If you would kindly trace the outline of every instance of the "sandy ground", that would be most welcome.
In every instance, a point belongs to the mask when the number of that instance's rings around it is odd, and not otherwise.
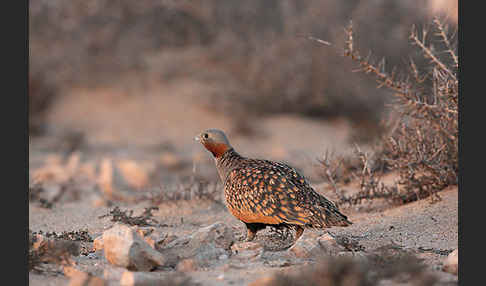
[[[275,116],[259,120],[256,128],[259,132],[254,136],[239,135],[229,117],[212,112],[197,104],[197,95],[192,91],[205,89],[185,84],[165,89],[172,90],[171,94],[146,94],[143,101],[110,89],[93,91],[79,90],[73,91],[77,96],[67,97],[53,108],[50,117],[53,127],[48,136],[32,139],[29,148],[30,174],[45,167],[48,161],[57,156],[62,163],[68,159],[62,153],[62,131],[67,130],[77,130],[86,134],[80,151],[81,163],[91,166],[94,173],[99,172],[101,159],[110,157],[114,160],[128,159],[138,162],[150,175],[149,183],[136,190],[125,187],[125,191],[140,194],[161,186],[170,186],[193,175],[216,183],[218,179],[214,165],[208,153],[192,140],[197,133],[207,128],[220,128],[226,130],[233,145],[239,152],[245,155],[284,161],[298,168],[310,179],[317,191],[329,197],[333,195],[329,189],[323,186],[317,162],[328,149],[337,152],[350,152],[352,144],[349,140],[350,130],[345,121],[326,122],[291,116]],[[345,235],[355,238],[368,252],[391,243],[414,251],[443,282],[457,283],[457,277],[441,271],[442,263],[447,253],[458,247],[458,189],[454,187],[440,192],[441,201],[433,203],[427,199],[403,205],[374,208],[345,205],[342,209],[355,224],[345,228],[332,228],[328,230],[334,234]],[[116,205],[138,214],[151,204],[148,200],[136,203],[117,202],[110,206],[95,203],[101,192],[87,182],[81,181],[80,197],[67,198],[55,203],[52,208],[44,208],[35,202],[29,203],[29,228],[33,231],[54,232],[73,231],[87,229],[93,239],[114,224],[107,218],[100,218]],[[158,205],[159,210],[154,212],[155,219],[168,225],[159,231],[178,236],[188,235],[201,227],[221,221],[233,228],[237,237],[242,239],[245,230],[243,224],[230,215],[222,203],[200,199],[167,201]],[[288,265],[279,266],[257,262],[228,259],[211,267],[185,273],[195,282],[199,282],[203,285],[246,285],[259,278],[281,270],[285,272],[309,263],[296,260]],[[100,253],[74,258],[78,267],[93,274],[102,276],[104,270],[112,267]],[[29,272],[29,285],[66,285],[70,280],[61,273],[39,273]],[[306,231],[303,236],[312,235],[312,231]]]
[[[354,224],[346,228],[332,228],[328,230],[334,234],[348,235],[358,240],[361,245],[368,251],[392,244],[399,245],[405,249],[417,251],[421,249],[427,250],[417,256],[425,261],[423,262],[441,277],[442,281],[457,281],[456,277],[441,271],[442,263],[446,256],[433,251],[450,250],[458,248],[457,213],[457,188],[452,188],[441,193],[442,201],[432,204],[427,200],[420,201],[374,213],[360,213],[347,210],[350,218]],[[65,203],[48,211],[31,205],[29,209],[29,227],[34,231],[54,231],[58,232],[76,230],[87,229],[92,237],[100,236],[102,231],[114,224],[106,218],[101,219],[97,218],[109,212],[109,207],[94,207],[85,202]],[[176,226],[163,228],[164,232],[174,235],[182,236],[190,233],[201,227],[221,221],[233,227],[241,237],[244,231],[244,226],[229,214],[224,207],[210,202],[193,201],[176,203],[160,206],[161,212],[167,215],[156,214],[154,218],[161,222]],[[266,266],[253,262],[235,262],[230,260],[222,265],[218,265],[213,269],[205,269],[188,273],[194,282],[199,282],[203,285],[246,285],[254,280],[278,271],[289,271],[294,265],[283,267]],[[103,269],[112,267],[100,255],[95,258],[80,258],[76,260],[80,268],[95,274],[103,276]],[[31,285],[66,285],[69,279],[59,274],[41,274],[29,273],[29,281]],[[142,205],[128,207],[140,213],[143,209]],[[307,230],[303,237],[309,232],[314,232]]]

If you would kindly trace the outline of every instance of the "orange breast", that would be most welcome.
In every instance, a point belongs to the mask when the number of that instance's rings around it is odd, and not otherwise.
[[[217,158],[224,154],[230,147],[227,145],[223,143],[203,143],[206,149],[210,151],[213,155],[213,156]]]
[[[239,210],[235,208],[228,204],[228,208],[233,215],[240,220],[246,223],[254,223],[275,224],[279,224],[283,222],[282,220],[277,217],[268,216],[258,213],[246,211]]]

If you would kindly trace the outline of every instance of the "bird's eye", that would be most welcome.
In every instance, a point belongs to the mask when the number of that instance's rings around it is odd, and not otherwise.
[[[204,133],[203,136],[203,138],[207,139],[209,137],[207,133]]]

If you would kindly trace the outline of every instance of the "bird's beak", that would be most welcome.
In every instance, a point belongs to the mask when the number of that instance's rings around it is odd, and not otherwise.
[[[202,141],[201,140],[199,135],[198,135],[194,137],[194,140],[198,142]]]

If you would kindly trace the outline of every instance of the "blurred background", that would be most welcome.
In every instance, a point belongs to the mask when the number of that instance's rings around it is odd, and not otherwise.
[[[452,26],[457,25],[457,1],[447,0],[409,1],[405,0],[343,1],[256,0],[238,1],[217,0],[197,1],[179,1],[35,0],[29,2],[29,160],[31,177],[43,175],[37,171],[49,165],[51,177],[67,178],[66,169],[96,178],[106,165],[120,178],[120,186],[143,188],[170,183],[196,175],[207,180],[217,180],[216,171],[209,153],[192,140],[195,135],[208,127],[226,130],[232,144],[241,154],[285,161],[304,171],[314,181],[321,177],[314,164],[328,151],[345,153],[355,144],[371,144],[381,131],[380,122],[387,117],[387,104],[392,99],[389,91],[377,88],[376,82],[365,74],[354,72],[356,64],[344,56],[345,27],[353,20],[356,47],[365,55],[369,52],[376,61],[384,59],[387,70],[406,70],[410,58],[419,66],[424,66],[426,61],[408,39],[413,24],[420,28],[431,25],[433,16],[440,15]],[[310,40],[310,36],[330,42],[329,46]]]

